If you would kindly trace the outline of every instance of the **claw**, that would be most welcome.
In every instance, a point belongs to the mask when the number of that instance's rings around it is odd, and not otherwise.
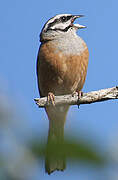
[[[78,96],[78,92],[74,91],[72,94],[72,97],[77,96]]]
[[[53,106],[55,106],[55,97],[53,93],[49,92],[47,97],[47,101],[52,103]]]
[[[78,93],[78,99],[79,99],[83,96],[83,92],[81,91],[76,92]]]
[[[83,96],[83,92],[81,91],[77,91],[72,93],[73,97],[77,92],[78,96],[78,101],[79,103],[79,99]],[[79,105],[78,103],[78,107],[79,109]]]

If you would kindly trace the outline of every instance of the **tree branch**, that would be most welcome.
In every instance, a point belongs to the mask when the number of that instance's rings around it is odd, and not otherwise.
[[[76,92],[73,96],[72,94],[59,96],[55,96],[55,105],[75,105],[86,104],[90,104],[92,103],[104,101],[114,99],[118,99],[118,86],[110,88],[107,89],[104,89],[96,91],[89,92],[87,93],[83,93],[83,95],[78,101],[78,95]],[[42,97],[44,98],[36,98],[34,99],[37,105],[41,108],[48,106],[51,106],[52,104],[52,103],[47,101],[47,97]]]

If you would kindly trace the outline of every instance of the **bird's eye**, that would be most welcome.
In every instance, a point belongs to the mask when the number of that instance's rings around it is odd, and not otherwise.
[[[71,19],[72,18],[71,14],[70,16],[65,16],[61,17],[61,22],[65,22]]]
[[[64,22],[68,21],[67,20],[67,17],[63,16],[62,18],[61,16],[61,21]]]

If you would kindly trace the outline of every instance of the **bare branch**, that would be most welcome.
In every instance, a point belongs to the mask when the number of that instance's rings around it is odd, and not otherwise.
[[[118,99],[118,86],[110,88],[107,89],[104,89],[96,91],[89,92],[87,93],[83,93],[83,95],[78,101],[78,95],[77,93],[73,95],[72,94],[60,96],[55,96],[55,105],[75,105],[86,104],[90,104],[92,103],[104,101],[114,99]],[[50,101],[49,103],[47,100],[47,97],[42,97],[44,98],[36,98],[34,99],[37,105],[41,108],[48,106],[51,106],[52,105]]]

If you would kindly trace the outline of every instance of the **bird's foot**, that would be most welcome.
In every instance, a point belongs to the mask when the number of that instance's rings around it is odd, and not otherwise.
[[[78,96],[78,92],[74,91],[72,94],[72,97],[77,96]]]
[[[83,95],[83,92],[81,91],[74,91],[72,94],[73,98],[74,96],[78,96],[78,103],[80,99]],[[79,107],[79,102],[78,104],[78,109]]]
[[[51,92],[49,92],[47,97],[47,101],[52,103],[53,106],[55,106],[55,97],[53,93]]]
[[[79,102],[80,98],[83,96],[83,92],[81,91],[77,91],[78,95],[78,110],[80,105],[79,104]]]
[[[78,100],[83,96],[83,92],[81,91],[75,91],[72,93],[72,97],[77,96],[78,96]]]
[[[77,91],[78,95],[78,100],[83,96],[83,92],[81,91]]]

